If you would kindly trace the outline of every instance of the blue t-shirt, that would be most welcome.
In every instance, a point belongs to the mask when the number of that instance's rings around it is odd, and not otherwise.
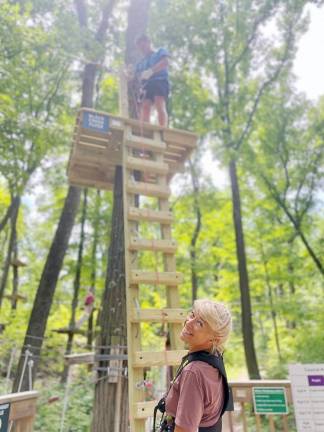
[[[168,51],[167,50],[163,48],[159,48],[158,50],[151,53],[138,62],[136,66],[136,73],[139,74],[155,65],[156,64],[160,62],[163,57],[168,57],[169,55]],[[156,73],[149,79],[150,81],[164,79],[168,80],[168,72],[167,68],[165,68]]]

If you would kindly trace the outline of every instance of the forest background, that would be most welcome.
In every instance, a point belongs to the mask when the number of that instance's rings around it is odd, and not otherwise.
[[[307,4],[320,2],[294,1],[213,1],[152,0],[149,4],[149,32],[156,46],[166,46],[171,53],[172,98],[169,105],[171,126],[197,132],[200,136],[198,149],[187,164],[186,172],[173,179],[172,209],[175,216],[174,235],[179,244],[177,267],[186,276],[181,291],[182,307],[189,308],[195,297],[209,297],[229,303],[234,319],[234,330],[225,355],[231,379],[261,376],[265,378],[286,378],[288,362],[322,362],[324,357],[323,279],[324,275],[323,246],[324,242],[323,201],[324,97],[311,99],[297,89],[293,66],[299,41],[308,28]],[[11,390],[35,297],[62,213],[68,190],[66,171],[76,113],[80,105],[82,81],[86,65],[95,63],[94,108],[118,114],[118,78],[112,72],[124,63],[125,33],[127,25],[128,2],[70,2],[35,0],[13,2],[4,0],[0,5],[0,322],[0,388],[2,394]],[[64,389],[67,373],[63,358],[65,351],[81,352],[90,350],[94,341],[77,334],[69,347],[65,336],[54,331],[68,326],[82,316],[83,300],[90,286],[95,287],[97,310],[100,306],[105,283],[112,214],[112,193],[90,189],[81,193],[80,207],[76,204],[76,218],[71,223],[71,234],[61,246],[62,262],[58,278],[51,281],[56,287],[41,349],[35,386],[41,390],[36,430],[57,431],[60,424]],[[80,367],[75,376],[69,403],[67,430],[89,431],[93,400],[94,383],[86,367]],[[147,327],[144,340],[145,349],[159,349],[164,343],[159,326]],[[108,31],[103,41],[96,38],[95,28],[106,3],[109,7]],[[154,307],[164,307],[158,291],[147,290],[144,305]],[[88,3],[88,27],[82,26],[77,4]],[[238,246],[238,225],[244,235],[243,249]],[[47,404],[52,396],[59,396],[58,402]],[[7,379],[8,365],[12,362],[11,378]],[[18,293],[26,298],[16,301]],[[25,266],[12,265],[20,260]],[[238,202],[241,212],[237,220]]]

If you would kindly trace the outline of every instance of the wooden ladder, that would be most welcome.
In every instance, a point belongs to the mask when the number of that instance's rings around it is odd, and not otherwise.
[[[145,394],[143,386],[137,385],[144,380],[144,368],[152,366],[174,366],[179,364],[182,356],[187,352],[183,350],[179,336],[186,314],[185,310],[179,308],[179,297],[178,286],[182,280],[182,275],[176,271],[175,253],[177,246],[171,235],[172,213],[169,208],[169,199],[170,191],[167,177],[169,169],[168,164],[164,160],[166,146],[161,137],[161,131],[153,131],[151,138],[135,135],[131,126],[126,124],[124,134],[123,157],[123,184],[126,286],[127,316],[128,360],[129,394],[129,405],[130,427],[131,432],[144,432],[146,419],[153,415],[154,401],[145,402]],[[169,328],[171,347],[171,351],[153,352],[142,352],[141,337],[141,326],[142,322],[161,323],[167,323]],[[142,284],[152,285],[152,289],[158,285],[165,285],[166,309],[141,309],[140,288]],[[138,257],[141,251],[150,254],[162,254],[162,267],[155,271],[139,268],[140,264]],[[143,223],[158,226],[152,231],[157,238],[150,239],[140,238],[139,233]],[[155,197],[155,206],[151,208],[144,208],[135,204]],[[134,171],[141,172],[141,180],[135,180]],[[156,259],[156,255],[151,258]]]

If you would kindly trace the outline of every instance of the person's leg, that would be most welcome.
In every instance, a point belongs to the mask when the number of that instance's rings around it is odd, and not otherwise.
[[[140,113],[140,121],[145,122],[150,122],[150,118],[152,103],[150,99],[144,99],[142,103],[141,102]]]
[[[167,127],[168,125],[168,116],[166,106],[166,101],[164,97],[162,96],[155,96],[154,99],[154,104],[158,114],[158,117],[159,125],[163,127]]]

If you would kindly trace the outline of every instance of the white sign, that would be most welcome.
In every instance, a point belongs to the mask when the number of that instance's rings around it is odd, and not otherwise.
[[[292,394],[295,412],[296,423],[298,432],[324,432],[324,364],[294,364],[289,366],[289,373],[292,389]]]

